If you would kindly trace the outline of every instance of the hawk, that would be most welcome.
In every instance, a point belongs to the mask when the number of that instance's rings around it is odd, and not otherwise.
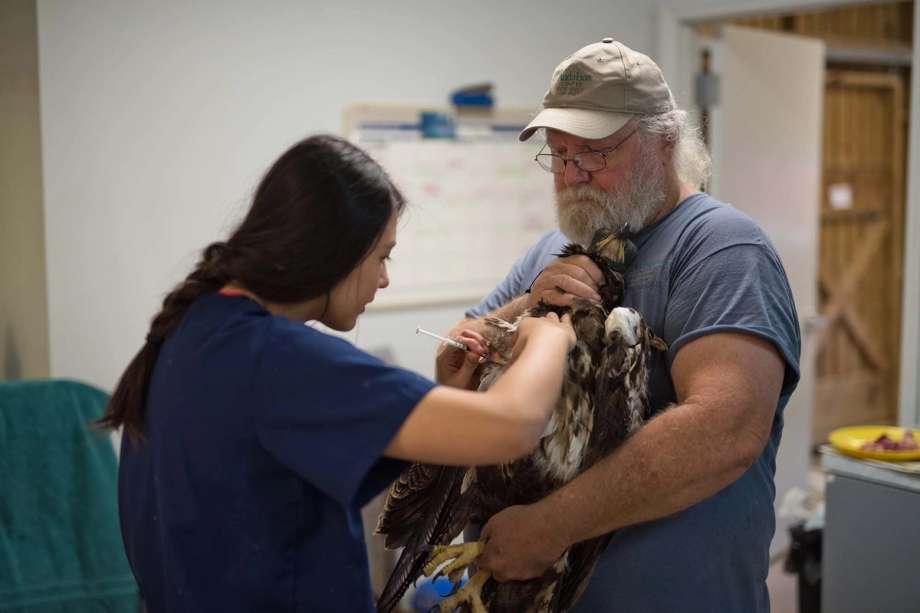
[[[602,303],[578,299],[565,308],[542,302],[513,323],[492,317],[484,319],[488,327],[484,334],[496,359],[484,365],[479,389],[489,388],[507,367],[516,339],[517,324],[523,317],[569,312],[578,342],[569,354],[560,397],[542,440],[530,456],[495,466],[459,467],[414,463],[391,486],[376,532],[385,535],[387,548],[404,548],[378,602],[378,611],[391,612],[408,588],[422,574],[430,576],[442,563],[453,560],[440,571],[456,583],[484,546],[480,543],[447,546],[469,525],[484,525],[490,517],[508,506],[535,503],[607,455],[650,417],[647,387],[650,353],[665,348],[636,310],[620,307],[624,288],[623,273],[636,252],[631,242],[618,234],[611,234],[586,248],[574,243],[566,246],[560,256],[585,255],[598,265],[606,280],[599,290]],[[565,612],[581,594],[609,537],[600,537],[572,545],[543,577],[527,581],[498,583],[483,569],[473,575],[466,585],[440,604],[440,612],[447,613],[462,605],[475,613]]]

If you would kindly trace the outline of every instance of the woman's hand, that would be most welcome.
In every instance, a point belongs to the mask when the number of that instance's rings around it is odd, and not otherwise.
[[[571,323],[571,316],[567,313],[560,319],[556,313],[551,312],[542,317],[529,317],[522,320],[518,325],[518,338],[512,353],[512,361],[517,358],[524,349],[529,339],[533,338],[558,336],[566,341],[569,352],[574,346],[577,339]]]
[[[469,329],[453,330],[448,336],[466,345],[469,351],[464,351],[442,343],[436,361],[436,380],[443,385],[465,389],[475,389],[477,380],[474,376],[481,362],[481,358],[488,357],[489,353],[488,344],[485,338],[476,331]]]

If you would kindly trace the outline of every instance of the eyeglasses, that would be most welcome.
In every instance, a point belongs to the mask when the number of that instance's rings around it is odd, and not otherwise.
[[[572,161],[580,170],[590,173],[598,172],[606,168],[608,156],[627,141],[634,134],[638,131],[638,127],[633,130],[617,144],[605,150],[578,152],[568,159],[556,154],[542,152],[546,145],[539,152],[534,159],[544,170],[556,174],[565,173],[567,162]]]

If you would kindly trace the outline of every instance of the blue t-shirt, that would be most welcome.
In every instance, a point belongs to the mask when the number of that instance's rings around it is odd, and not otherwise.
[[[616,530],[582,599],[573,611],[580,613],[621,612],[680,613],[756,613],[770,611],[766,581],[769,564],[769,545],[774,532],[775,459],[783,427],[783,410],[799,379],[800,332],[792,294],[780,259],[765,233],[746,215],[706,194],[695,194],[633,239],[639,252],[625,276],[624,305],[640,310],[654,332],[668,343],[669,351],[655,358],[650,376],[650,396],[655,412],[677,401],[669,369],[683,345],[701,336],[718,332],[744,332],[772,341],[787,365],[768,444],[756,462],[740,479],[709,498],[673,516]],[[569,240],[557,230],[545,236],[516,263],[504,281],[467,316],[480,316],[523,294]],[[731,441],[711,440],[713,446],[731,445]]]
[[[413,373],[386,365],[340,339],[270,313],[248,298],[210,294],[196,301],[162,347],[149,390],[146,441],[136,445],[123,438],[119,480],[120,518],[127,554],[150,613],[371,611],[373,607],[360,507],[384,489],[406,465],[381,456],[383,451],[411,411],[435,384]]]

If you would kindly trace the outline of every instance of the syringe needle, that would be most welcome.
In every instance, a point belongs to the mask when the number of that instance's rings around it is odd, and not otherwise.
[[[470,350],[465,344],[456,340],[428,331],[420,327],[416,327],[416,334],[420,333],[436,339],[452,347],[466,351]]]

